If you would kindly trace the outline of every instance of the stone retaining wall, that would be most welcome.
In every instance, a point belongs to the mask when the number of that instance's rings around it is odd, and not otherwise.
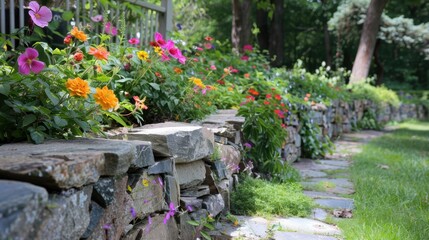
[[[149,125],[127,131],[120,131],[109,135],[110,139],[85,139],[49,141],[41,145],[25,143],[8,144],[0,146],[0,239],[38,239],[43,240],[66,239],[157,239],[194,239],[194,228],[186,222],[203,218],[209,214],[214,217],[229,210],[230,193],[238,182],[237,172],[245,167],[241,162],[240,150],[243,142],[241,130],[244,119],[236,116],[236,110],[222,110],[195,125],[173,122]],[[318,104],[307,110],[313,122],[321,127],[323,135],[333,138],[352,130],[352,126],[362,119],[364,109],[376,109],[375,105],[368,101],[356,101],[352,103],[336,102],[330,107]],[[301,126],[298,115],[291,115],[286,119],[288,135],[283,152],[284,158],[289,162],[296,161],[301,155],[301,137],[299,133]],[[410,105],[403,105],[398,109],[388,106],[376,116],[379,121],[394,120],[398,121],[409,118],[427,118],[427,110],[420,106]],[[183,212],[165,221],[173,210]]]
[[[215,138],[213,132],[204,127],[189,124],[169,122],[160,124],[148,125],[125,132],[110,136],[122,140],[86,139],[49,141],[41,145],[25,143],[8,144],[0,146],[0,239],[38,239],[42,240],[93,239],[122,239],[126,240],[153,239],[194,239],[194,228],[186,221],[203,219],[209,214],[214,217],[229,210],[229,195],[238,178],[234,172],[241,159],[240,152],[235,144],[228,141],[239,142],[240,134],[228,129],[222,138]],[[177,214],[164,223],[170,211],[183,211],[183,214]],[[240,130],[243,118],[230,126]]]

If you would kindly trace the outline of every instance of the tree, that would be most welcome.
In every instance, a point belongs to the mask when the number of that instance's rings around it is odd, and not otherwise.
[[[384,8],[388,0],[371,0],[367,11],[361,36],[358,49],[351,73],[350,83],[355,83],[361,81],[367,77],[369,72],[371,61],[373,54],[381,21],[381,16]]]
[[[231,39],[233,47],[237,50],[241,51],[243,46],[250,43],[251,29],[251,0],[232,0],[232,11],[233,15],[232,24]]]

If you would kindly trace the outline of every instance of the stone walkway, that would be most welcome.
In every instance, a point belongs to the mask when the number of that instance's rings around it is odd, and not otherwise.
[[[351,164],[350,156],[360,152],[363,145],[370,140],[383,134],[383,132],[371,131],[362,131],[357,133],[344,134],[341,138],[335,142],[336,148],[334,154],[327,156],[322,160],[318,160],[302,159],[292,165],[301,172],[304,194],[314,199],[317,206],[308,218],[283,218],[265,219],[260,217],[238,216],[240,225],[237,228],[227,224],[221,226],[220,234],[218,239],[225,239],[231,237],[234,239],[242,239],[251,240],[255,239],[280,240],[333,240],[342,239],[341,235],[341,231],[334,223],[352,217],[354,205],[353,195],[354,191],[353,185],[349,179],[349,168]]]

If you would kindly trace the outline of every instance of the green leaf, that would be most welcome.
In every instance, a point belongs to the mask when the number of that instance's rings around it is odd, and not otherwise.
[[[206,232],[202,231],[200,232],[203,237],[207,240],[211,240],[211,238]]]
[[[200,224],[196,221],[195,221],[189,220],[191,221],[187,221],[187,223],[193,226],[199,226]]]
[[[54,121],[56,125],[60,127],[64,127],[67,126],[68,123],[67,120],[64,119],[58,116],[54,116]]]
[[[159,91],[160,90],[160,86],[156,83],[150,83],[148,84],[154,88],[154,89]]]
[[[106,82],[110,81],[111,77],[104,75],[99,75],[101,76],[97,76],[96,80],[102,82]]]
[[[28,115],[27,115],[23,117],[22,126],[23,127],[27,126],[31,124],[36,121],[37,118],[36,115],[32,114]]]
[[[211,224],[207,223],[203,225],[205,226],[205,227],[211,230],[214,230],[214,228]]]
[[[30,133],[30,136],[34,143],[39,144],[43,143],[44,139],[44,135],[43,133],[36,130],[32,130]]]
[[[0,93],[4,95],[9,95],[10,89],[10,85],[8,84],[0,84]]]
[[[54,55],[61,55],[62,54],[60,49],[56,48],[52,51],[53,56]]]
[[[62,18],[64,21],[70,21],[74,16],[73,12],[69,11],[65,11],[64,13],[63,11]]]
[[[113,119],[118,123],[124,127],[128,127],[128,124],[119,116],[114,113],[105,111],[103,112],[109,117]]]
[[[47,96],[55,106],[56,105],[59,103],[59,99],[50,91],[51,90],[47,88],[46,87],[45,92]]]

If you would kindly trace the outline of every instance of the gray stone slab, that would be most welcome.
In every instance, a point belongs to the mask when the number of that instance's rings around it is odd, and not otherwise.
[[[181,196],[186,197],[200,197],[205,196],[210,194],[210,190],[209,186],[205,185],[199,185],[201,186],[190,187],[192,188],[183,189],[181,192]]]
[[[210,195],[203,198],[203,200],[202,207],[208,211],[213,217],[219,215],[217,214],[221,213],[225,206],[224,200],[220,194],[215,194],[217,195]]]
[[[332,198],[339,197],[336,194],[327,192],[310,191],[305,191],[307,190],[303,191],[304,194],[312,198],[330,198],[334,197]]]
[[[157,240],[155,239],[164,240],[177,240],[179,235],[179,231],[174,217],[172,217],[167,221],[167,225],[163,223],[166,214],[162,214],[151,217],[150,223],[148,219],[147,219],[142,223],[136,225],[124,236],[120,239],[127,240],[145,240],[150,239]]]
[[[153,165],[155,162],[152,146],[152,143],[147,141],[128,141],[136,146],[136,151],[135,156],[131,163],[131,169],[138,169],[147,167]]]
[[[176,164],[177,180],[179,184],[181,189],[188,188],[201,184],[204,180],[206,176],[206,169],[204,161],[200,160],[201,161],[196,161],[188,163]]]
[[[180,187],[175,177],[169,175],[165,175],[164,177],[165,187],[165,199],[166,203],[170,203],[173,202],[176,207],[179,203],[180,195]]]
[[[35,230],[33,226],[43,209],[48,199],[48,194],[45,189],[31,184],[13,181],[4,180],[0,180],[0,239],[28,239],[31,237],[30,233]]]
[[[135,145],[122,141],[99,139],[78,139],[74,140],[61,140],[47,141],[42,145],[38,145],[27,143],[19,143],[0,145],[0,174],[3,178],[12,179],[29,182],[49,188],[62,189],[66,189],[74,187],[79,187],[96,182],[100,176],[112,176],[122,174],[128,171],[130,165],[136,154],[136,149]]]
[[[353,188],[353,183],[349,180],[345,178],[312,178],[308,180],[311,182],[330,182],[335,184],[335,186],[338,186],[344,188]]]
[[[340,239],[335,237],[329,236],[317,235],[313,234],[309,234],[294,232],[276,232],[274,235],[274,239],[277,240],[337,240]]]
[[[39,216],[36,225],[36,231],[32,234],[31,239],[41,240],[50,239],[75,239],[83,235],[87,228],[90,222],[89,206],[91,202],[92,186],[87,186],[80,190],[76,190],[72,189],[64,191],[59,194],[50,194],[47,206]]]
[[[328,165],[339,166],[347,167],[351,165],[351,162],[346,160],[319,160],[318,162],[322,164]]]
[[[326,192],[336,194],[352,194],[356,191],[354,189],[350,188],[346,188],[338,186],[337,186],[330,188],[325,188]],[[311,189],[318,185],[319,182],[301,182],[302,186],[303,184],[304,189]]]
[[[299,170],[315,170],[313,171],[328,170],[347,169],[347,167],[341,166],[328,165],[320,164],[316,164],[318,163],[314,160],[308,159],[298,159],[300,160],[295,162],[291,165],[294,167]]]
[[[167,160],[163,160],[155,162],[155,163],[148,168],[148,174],[154,175],[155,174],[168,174],[173,175],[174,173],[174,160],[172,159],[165,159]]]
[[[277,219],[271,222],[273,224],[277,224],[277,223],[281,225],[283,229],[287,229],[287,230],[296,232],[305,233],[325,235],[331,235],[329,236],[338,235],[342,234],[338,227],[331,225],[325,223],[317,220],[304,218],[297,218],[293,217],[295,218]]]
[[[354,201],[353,199],[349,199],[345,198],[343,199],[315,199],[315,203],[323,207],[331,208],[336,209],[340,208],[341,209],[353,209],[354,207]]]
[[[163,123],[146,125],[142,127],[132,129],[127,135],[128,140],[140,140],[152,142],[152,146],[155,156],[167,157],[171,157],[176,160],[176,163],[183,163],[190,162],[207,157],[213,153],[214,141],[214,134],[207,129],[200,126],[185,123],[171,122],[167,122]]]
[[[312,170],[301,170],[299,171],[302,177],[305,178],[316,178],[325,177],[328,175],[325,172]]]
[[[130,180],[128,184],[132,189],[130,194],[133,201],[135,210],[140,219],[141,218],[145,217],[149,214],[155,212],[160,211],[166,208],[165,198],[163,189],[165,184],[161,177],[158,175],[149,175],[145,171],[141,174],[130,174]]]
[[[94,185],[93,197],[92,198],[99,204],[104,208],[111,204],[114,199],[115,183],[115,179],[113,178],[100,178]]]
[[[316,209],[313,209],[311,214],[311,218],[321,221],[325,221],[327,217],[330,214],[323,209],[319,208],[314,208]]]

